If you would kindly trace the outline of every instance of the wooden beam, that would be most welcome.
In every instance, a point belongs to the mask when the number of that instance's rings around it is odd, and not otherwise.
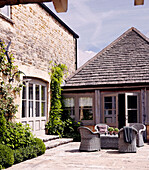
[[[135,0],[134,3],[134,5],[143,5],[144,4],[144,0]]]
[[[68,0],[4,0],[0,0],[0,7],[2,7],[6,5],[15,5],[22,4],[35,3],[50,2],[54,1],[53,2],[54,6],[56,11],[59,12],[66,12],[67,10],[68,4]]]
[[[68,0],[52,0],[56,11],[56,12],[60,13],[58,12],[66,12],[68,7]]]
[[[39,3],[46,2],[50,2],[53,0],[0,0],[0,6],[9,5],[16,5],[21,4],[34,3]]]

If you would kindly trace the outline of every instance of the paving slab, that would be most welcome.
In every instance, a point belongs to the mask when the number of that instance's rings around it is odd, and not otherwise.
[[[93,152],[81,152],[79,151],[79,147],[80,143],[78,142],[72,142],[67,144],[59,146],[58,147],[47,150],[46,151],[43,155],[38,157],[12,166],[12,167],[8,168],[8,170],[40,170],[149,170],[149,145],[147,144],[146,143],[144,147],[137,148],[137,153],[119,153],[118,150],[106,149],[102,149],[101,151]]]

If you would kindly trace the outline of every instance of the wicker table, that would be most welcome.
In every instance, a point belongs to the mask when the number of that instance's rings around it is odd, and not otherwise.
[[[100,135],[101,141],[101,148],[104,149],[118,149],[118,135],[102,135],[104,134]]]

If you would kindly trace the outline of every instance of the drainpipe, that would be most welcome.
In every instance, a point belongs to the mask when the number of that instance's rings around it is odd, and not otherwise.
[[[77,71],[77,61],[78,63],[77,56],[77,38],[75,38],[75,68]]]

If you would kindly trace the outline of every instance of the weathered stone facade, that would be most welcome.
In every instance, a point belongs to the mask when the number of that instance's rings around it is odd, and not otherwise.
[[[38,4],[29,4],[27,5],[17,5],[11,7],[11,20],[7,20],[0,16],[0,39],[5,41],[7,44],[11,39],[11,44],[10,49],[13,54],[15,58],[15,62],[19,67],[19,69],[25,73],[27,77],[32,77],[40,79],[46,82],[49,87],[50,78],[49,74],[48,74],[50,70],[49,66],[49,62],[52,61],[56,63],[61,63],[65,64],[68,68],[68,73],[70,74],[74,72],[76,67],[75,65],[76,49],[76,37],[66,28],[57,20],[46,11],[43,7]],[[19,108],[19,112],[17,116],[18,120],[20,120],[20,114],[22,109],[21,106],[21,100],[22,96],[20,94],[20,98],[18,100],[20,106]],[[48,97],[50,93],[50,90],[48,90]],[[47,114],[49,110],[49,103],[48,108]]]

